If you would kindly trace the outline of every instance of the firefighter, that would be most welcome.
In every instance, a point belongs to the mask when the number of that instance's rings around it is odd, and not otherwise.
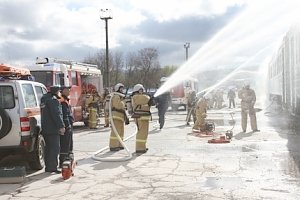
[[[249,113],[250,122],[252,131],[254,132],[258,132],[259,131],[257,128],[256,112],[254,108],[254,107],[256,100],[256,96],[255,91],[250,88],[250,84],[246,83],[242,89],[238,92],[238,96],[241,100],[241,114],[242,130],[245,134],[247,127],[247,117]]]
[[[196,97],[196,92],[195,90],[191,90],[188,94],[187,101],[187,114],[186,121],[188,126],[191,118],[192,115],[193,119],[194,124],[196,121],[195,106],[197,98]]]
[[[102,96],[102,98],[104,105],[104,118],[105,120],[104,127],[109,127],[109,102],[110,98],[109,91],[106,87]]]
[[[69,96],[71,87],[69,86],[62,86],[61,89],[61,98],[60,100],[62,108],[63,119],[65,126],[65,133],[62,135],[60,135],[60,148],[59,163],[60,169],[65,159],[72,153],[73,149],[73,125],[74,119],[69,101],[70,101]]]
[[[99,95],[98,96],[96,90],[93,90],[91,95],[88,97],[87,97],[85,106],[88,108],[89,117],[88,121],[88,125],[90,129],[96,129],[97,127],[97,115],[98,107]]]
[[[222,105],[224,100],[223,99],[223,92],[220,88],[218,91],[217,89],[217,97],[216,101],[217,105],[217,109],[222,109],[223,105]]]
[[[196,104],[195,112],[196,114],[196,121],[193,127],[194,130],[201,131],[205,131],[205,118],[207,117],[207,113],[208,101],[209,100],[207,96],[204,96],[198,100]]]
[[[138,130],[136,137],[136,153],[139,154],[145,153],[149,150],[146,148],[146,144],[149,130],[149,122],[151,118],[150,106],[149,103],[150,101],[150,97],[144,93],[145,90],[142,84],[136,84],[133,89],[132,104],[133,109],[133,113],[132,117],[134,117]]]
[[[129,121],[126,114],[125,109],[125,104],[123,100],[123,96],[124,86],[122,83],[115,84],[114,91],[118,93],[116,93],[112,96],[111,103],[112,117],[113,123],[121,139],[123,140],[124,134],[124,122]],[[118,151],[124,148],[119,141],[114,131],[113,126],[111,129],[110,141],[109,142],[110,151]]]

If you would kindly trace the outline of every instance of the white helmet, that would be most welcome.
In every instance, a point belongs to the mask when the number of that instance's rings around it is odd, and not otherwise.
[[[121,83],[117,83],[119,84],[116,84],[114,88],[115,92],[119,91],[120,87],[123,87],[124,89],[124,85]]]
[[[145,91],[145,89],[142,84],[136,84],[133,89],[133,92],[136,92],[140,90],[140,89],[144,89],[142,90]]]

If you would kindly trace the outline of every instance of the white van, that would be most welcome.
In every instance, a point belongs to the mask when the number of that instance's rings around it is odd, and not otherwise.
[[[44,151],[45,143],[41,133],[40,104],[40,100],[43,94],[47,93],[47,88],[42,84],[37,82],[25,80],[13,80],[5,79],[0,77],[0,158],[10,154],[20,154],[24,155],[31,169],[42,169],[44,166]]]

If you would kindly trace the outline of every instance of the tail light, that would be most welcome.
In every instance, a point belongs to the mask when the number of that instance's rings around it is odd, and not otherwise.
[[[30,125],[29,118],[27,117],[22,117],[20,118],[21,132],[30,131]]]

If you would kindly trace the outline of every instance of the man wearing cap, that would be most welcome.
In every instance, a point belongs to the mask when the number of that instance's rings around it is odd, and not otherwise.
[[[41,101],[41,122],[42,134],[44,138],[46,146],[45,147],[45,172],[55,173],[59,173],[61,172],[57,169],[58,165],[58,157],[60,150],[60,134],[64,134],[65,130],[65,125],[63,121],[62,109],[59,100],[57,99],[61,98],[58,96],[60,88],[59,86],[51,86],[50,91],[46,94],[42,96]]]
[[[63,119],[65,126],[65,133],[62,135],[60,135],[60,148],[59,163],[60,168],[65,159],[72,153],[73,149],[73,126],[74,118],[72,112],[72,110],[70,104],[70,100],[69,98],[71,86],[62,86],[61,89],[61,98],[60,100],[62,108]]]

